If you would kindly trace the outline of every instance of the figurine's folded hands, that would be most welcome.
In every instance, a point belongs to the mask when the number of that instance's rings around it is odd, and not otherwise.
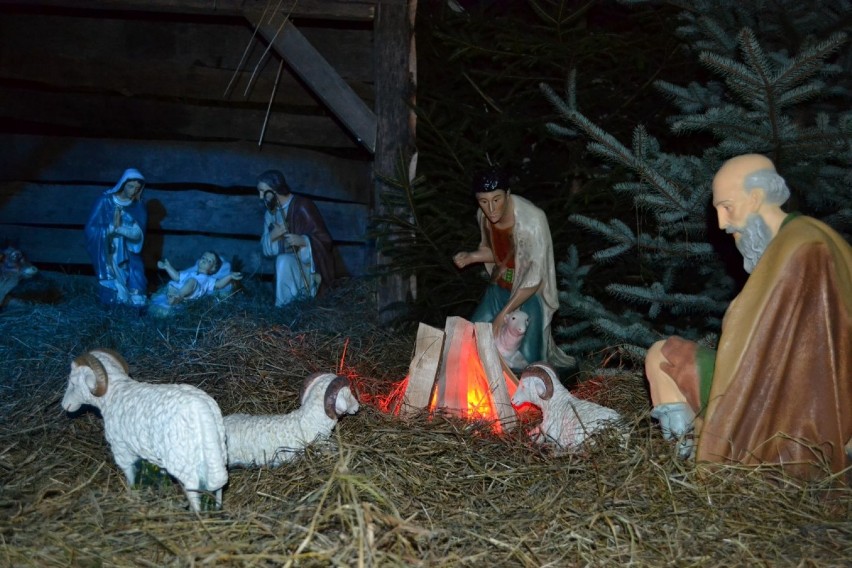
[[[132,224],[114,227],[113,232],[116,234],[132,240],[138,239],[142,235],[141,230],[136,223],[130,223]]]

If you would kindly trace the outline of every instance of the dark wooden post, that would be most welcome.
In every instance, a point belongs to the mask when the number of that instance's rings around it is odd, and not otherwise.
[[[380,212],[382,206],[380,197],[387,187],[376,174],[394,177],[401,155],[410,161],[410,171],[416,163],[415,144],[415,117],[409,105],[413,105],[416,89],[416,66],[414,28],[417,0],[379,0],[374,25],[375,75],[377,138],[374,160],[374,187],[373,212]],[[377,299],[380,321],[387,323],[403,313],[410,288],[409,281],[399,274],[381,278],[378,286]],[[388,261],[376,250],[375,261],[377,266],[381,266]]]

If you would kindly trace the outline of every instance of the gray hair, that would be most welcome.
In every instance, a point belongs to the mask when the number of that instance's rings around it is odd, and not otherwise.
[[[764,190],[766,201],[771,204],[778,205],[784,204],[790,198],[790,191],[784,179],[772,169],[761,169],[749,174],[744,178],[743,185],[746,192],[749,193],[756,188],[760,188]]]

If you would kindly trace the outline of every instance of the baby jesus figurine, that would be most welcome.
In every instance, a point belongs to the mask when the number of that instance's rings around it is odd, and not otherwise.
[[[169,305],[174,305],[186,300],[193,300],[226,288],[235,281],[241,280],[243,275],[239,272],[230,272],[230,263],[224,262],[215,252],[209,251],[203,254],[194,266],[178,272],[165,257],[157,263],[158,268],[165,270],[171,279],[166,288],[166,297]]]

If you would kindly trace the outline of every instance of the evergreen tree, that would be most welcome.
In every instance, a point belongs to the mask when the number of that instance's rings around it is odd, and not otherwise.
[[[850,2],[842,0],[814,2],[796,0],[741,2],[735,0],[668,2],[683,8],[678,34],[712,76],[708,81],[681,86],[660,80],[654,85],[677,106],[678,112],[668,120],[672,134],[666,142],[676,147],[691,137],[709,135],[715,142],[697,155],[663,152],[660,142],[641,125],[636,127],[629,146],[619,141],[577,108],[576,74],[571,72],[564,97],[544,83],[541,88],[567,124],[547,124],[553,134],[573,140],[582,132],[590,152],[632,173],[631,179],[613,186],[615,192],[630,197],[633,214],[604,222],[586,215],[572,215],[569,219],[594,235],[594,242],[606,244],[591,255],[597,267],[618,263],[621,281],[606,284],[604,297],[596,299],[582,291],[591,271],[573,250],[559,267],[562,313],[577,324],[557,327],[557,336],[567,352],[577,355],[599,352],[598,363],[615,348],[631,362],[641,361],[649,344],[663,336],[676,334],[713,346],[722,313],[744,278],[743,269],[727,270],[722,260],[741,260],[727,237],[716,230],[715,215],[710,208],[711,178],[725,159],[743,153],[761,153],[771,158],[793,192],[791,207],[825,220],[848,237],[852,224],[852,117],[848,85],[852,60],[844,32],[838,31],[850,26]]]
[[[476,203],[468,191],[474,172],[494,162],[512,172],[515,192],[529,198],[548,213],[557,255],[566,253],[566,230],[577,231],[562,221],[573,209],[572,199],[588,199],[589,193],[570,190],[590,176],[582,159],[583,143],[570,141],[567,158],[564,143],[549,136],[543,120],[558,120],[558,115],[539,92],[539,82],[555,82],[564,77],[565,62],[598,70],[589,91],[595,107],[628,132],[639,115],[662,124],[664,106],[643,74],[684,73],[675,64],[682,59],[674,51],[675,39],[656,41],[673,11],[652,9],[636,12],[609,2],[563,0],[537,0],[502,2],[459,2],[468,8],[456,13],[443,1],[419,3],[417,19],[418,76],[417,118],[418,180],[410,184],[405,171],[381,172],[390,186],[382,197],[388,214],[372,220],[372,235],[383,254],[393,259],[385,269],[414,279],[418,293],[409,307],[408,318],[440,326],[448,315],[469,316],[487,284],[478,268],[460,271],[450,262],[454,252],[475,249],[480,235],[475,224]],[[610,207],[607,196],[596,196],[592,206]],[[552,173],[561,169],[564,175],[554,181]]]

